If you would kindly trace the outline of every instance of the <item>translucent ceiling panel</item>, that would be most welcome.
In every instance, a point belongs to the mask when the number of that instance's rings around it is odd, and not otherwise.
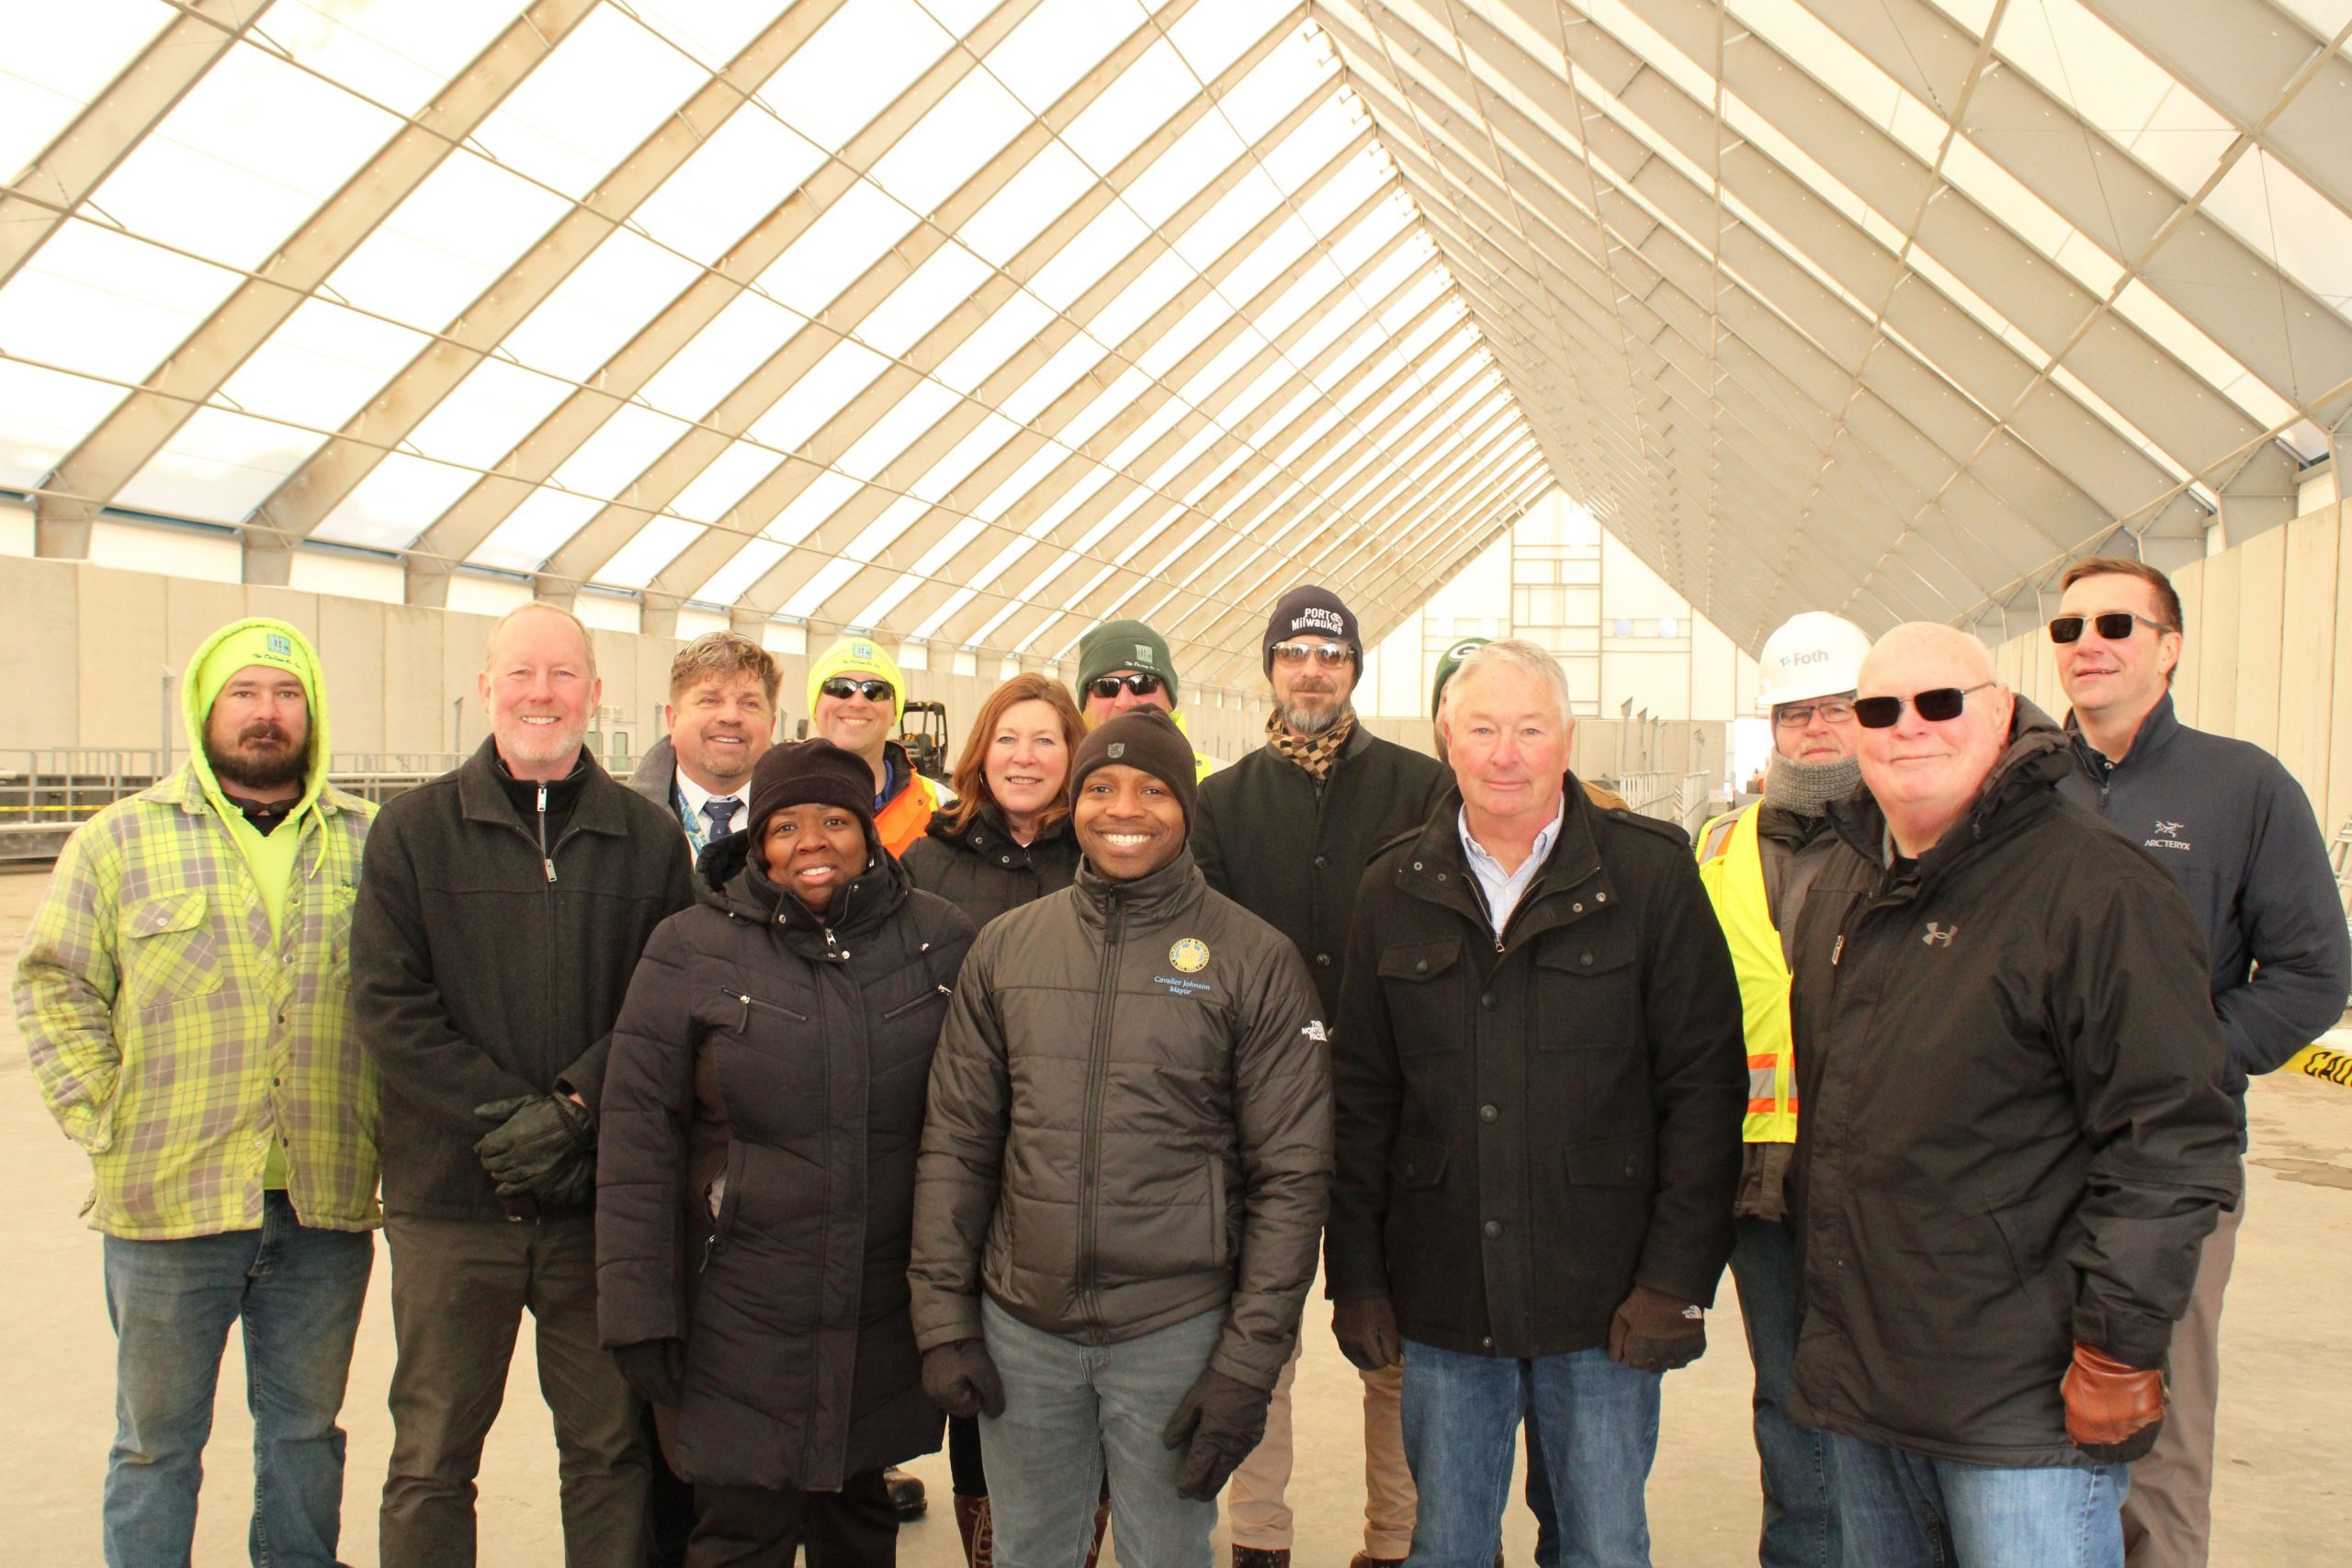
[[[1210,115],[1199,120],[1158,158],[1123,192],[1124,200],[1146,223],[1157,226],[1167,220],[1220,173],[1249,153],[1249,148],[1220,116]]]
[[[231,49],[92,194],[97,208],[134,232],[241,270],[257,267],[399,127],[395,118],[252,46]]]
[[[396,115],[412,115],[424,107],[488,45],[511,18],[512,7],[465,0],[277,0],[259,24],[257,34],[305,68]]]
[[[762,539],[751,540],[692,593],[691,597],[699,602],[723,605],[732,604],[786,553],[786,546]]]
[[[1170,39],[1192,70],[1204,80],[1213,79],[1261,39],[1281,14],[1259,0],[1198,0],[1170,29]]]
[[[1065,310],[1151,234],[1148,227],[1136,213],[1120,205],[1108,206],[1029,281],[1030,291],[1057,311]]]
[[[1064,141],[1081,161],[1099,173],[1107,173],[1197,94],[1201,85],[1172,46],[1164,40],[1147,51],[1120,75],[1113,89],[1096,99],[1064,132]]]
[[[161,0],[85,0],[71,6],[34,5],[10,9],[7,68],[0,73],[0,165],[13,174],[33,160],[176,13]]]
[[[643,590],[678,554],[706,532],[699,525],[663,515],[651,518],[633,539],[593,573],[593,581],[610,587],[633,590]]]
[[[1034,157],[957,231],[957,238],[992,265],[1005,265],[1096,183],[1096,175],[1066,147],[1055,141]]]
[[[860,482],[842,474],[825,472],[813,480],[763,531],[765,537],[782,544],[796,545],[865,488]]]
[[[789,7],[791,0],[630,0],[630,8],[647,28],[695,59],[704,69],[717,73],[747,44]]]
[[[303,302],[223,384],[220,398],[249,412],[295,423],[332,428],[339,427],[432,342],[424,333],[315,298]]]
[[[806,617],[857,572],[862,563],[854,558],[839,558],[826,562],[785,604],[784,612],[787,616]]]
[[[959,304],[967,300],[991,275],[991,269],[970,251],[951,243],[944,245],[857,324],[856,334],[867,345],[894,357],[901,355]]]
[[[241,523],[326,438],[324,434],[212,409],[198,410],[114,498],[113,505],[138,511],[228,524]]]
[[[687,419],[701,420],[746,378],[793,338],[805,324],[804,318],[759,295],[745,292],[726,306],[641,389],[641,396],[652,405]]]
[[[1041,114],[1146,20],[1144,10],[1130,0],[1045,0],[990,51],[986,62],[989,70],[1034,114]]]
[[[539,489],[514,510],[469,558],[472,564],[520,571],[535,571],[594,514],[602,503],[594,498]]]
[[[640,141],[707,78],[706,68],[640,25],[617,6],[600,6],[590,12],[506,98],[473,138],[502,164],[577,201],[602,183]]]
[[[0,294],[0,343],[14,355],[99,377],[141,381],[223,299],[238,281],[236,275],[85,221],[63,224]]]
[[[936,379],[968,395],[1020,348],[1033,341],[1055,315],[1048,307],[1027,294],[1016,295],[1001,306],[933,371]]]
[[[1016,434],[1020,427],[1000,415],[990,414],[939,459],[910,486],[909,493],[935,503],[943,500],[962,480]]]
[[[323,541],[394,550],[408,547],[481,476],[467,468],[395,452],[379,461],[313,531],[312,536]]]
[[[40,484],[59,462],[125,395],[120,387],[0,359],[0,487],[28,490]]]
[[[585,382],[660,310],[699,276],[694,265],[625,228],[609,234],[503,342],[505,352],[528,366],[569,380]]]
[[[485,470],[500,462],[561,400],[569,389],[563,382],[498,359],[482,361],[413,432],[409,441],[423,456]]]
[[[351,304],[435,333],[492,285],[518,256],[561,216],[567,206],[560,197],[462,149],[446,158],[328,279],[328,289]]]
[[[551,483],[564,489],[600,497],[620,498],[661,453],[666,451],[690,428],[684,422],[643,407],[629,405],[620,409],[551,474]]]
[[[789,308],[813,318],[915,225],[917,216],[900,202],[867,183],[855,184],[813,222],[759,279],[761,289]]]
[[[942,416],[963,401],[956,393],[932,381],[917,385],[833,462],[836,468],[860,479],[873,479],[925,434]]]
[[[1030,123],[1032,117],[1014,96],[986,73],[973,73],[959,82],[876,163],[869,175],[876,184],[918,213],[931,212]]]
[[[655,240],[705,266],[712,265],[824,162],[824,152],[774,116],[752,108],[733,113],[637,210],[632,220]]]
[[[834,346],[779,400],[749,428],[751,436],[779,451],[790,451],[802,444],[887,368],[889,362],[859,344],[844,340]]]
[[[770,80],[761,93],[797,130],[829,152],[837,152],[950,48],[952,37],[910,0],[849,0]]]
[[[757,483],[775,469],[782,459],[776,452],[747,443],[737,443],[723,452],[676,496],[670,508],[684,517],[716,523]]]

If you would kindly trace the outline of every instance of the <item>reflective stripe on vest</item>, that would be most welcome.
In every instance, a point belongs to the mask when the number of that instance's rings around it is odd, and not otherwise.
[[[1760,807],[1750,807],[1731,817],[1728,832],[1710,854],[1707,851],[1723,818],[1709,823],[1702,831],[1700,874],[1727,942],[1742,998],[1744,1032],[1747,1050],[1749,1097],[1742,1136],[1748,1143],[1793,1143],[1797,1136],[1797,1116],[1789,999],[1791,981],[1780,935],[1771,920],[1765,886],[1757,818]]]

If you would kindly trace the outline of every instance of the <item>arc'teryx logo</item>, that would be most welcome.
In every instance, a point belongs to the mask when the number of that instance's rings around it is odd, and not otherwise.
[[[2153,836],[2144,841],[2143,848],[2190,852],[2192,845],[2183,838],[2186,823],[2158,819],[2153,823]]]
[[[1957,926],[1946,927],[1931,919],[1928,924],[1923,940],[1923,944],[1949,948],[1957,933]]]

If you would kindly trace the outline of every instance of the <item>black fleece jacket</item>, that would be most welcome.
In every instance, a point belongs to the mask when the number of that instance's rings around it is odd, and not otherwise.
[[[369,835],[352,924],[352,996],[362,1035],[379,1066],[383,1102],[379,1135],[385,1211],[396,1216],[501,1220],[509,1214],[472,1147],[492,1127],[473,1108],[507,1097],[570,1090],[593,1109],[600,1096],[610,1032],[643,946],[660,921],[694,900],[685,843],[673,818],[586,760],[569,820],[541,842],[541,824],[525,820],[509,797],[492,739],[458,769],[388,802]]]

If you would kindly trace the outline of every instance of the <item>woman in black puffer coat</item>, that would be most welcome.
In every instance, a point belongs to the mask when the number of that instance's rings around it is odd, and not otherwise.
[[[914,885],[956,904],[977,925],[1072,885],[1081,854],[1070,828],[1067,784],[1069,762],[1087,728],[1067,687],[1045,675],[1021,674],[1002,683],[986,698],[962,750],[950,784],[959,799],[933,815],[924,836],[908,847],[902,861]],[[956,1513],[968,1568],[992,1568],[992,1531],[977,1420],[950,1419],[948,1439]]]
[[[826,1568],[888,1568],[897,1531],[881,1470],[939,1446],[942,1416],[922,1392],[907,1284],[913,1181],[932,1056],[949,993],[975,928],[953,905],[914,888],[874,833],[871,771],[854,755],[815,739],[771,750],[755,769],[747,829],[707,849],[698,868],[698,904],[662,923],[645,950],[616,1025],[600,1110],[597,1228],[600,1336],[633,1387],[654,1405],[670,1464],[696,1489],[689,1568],[789,1563],[800,1543]]]

